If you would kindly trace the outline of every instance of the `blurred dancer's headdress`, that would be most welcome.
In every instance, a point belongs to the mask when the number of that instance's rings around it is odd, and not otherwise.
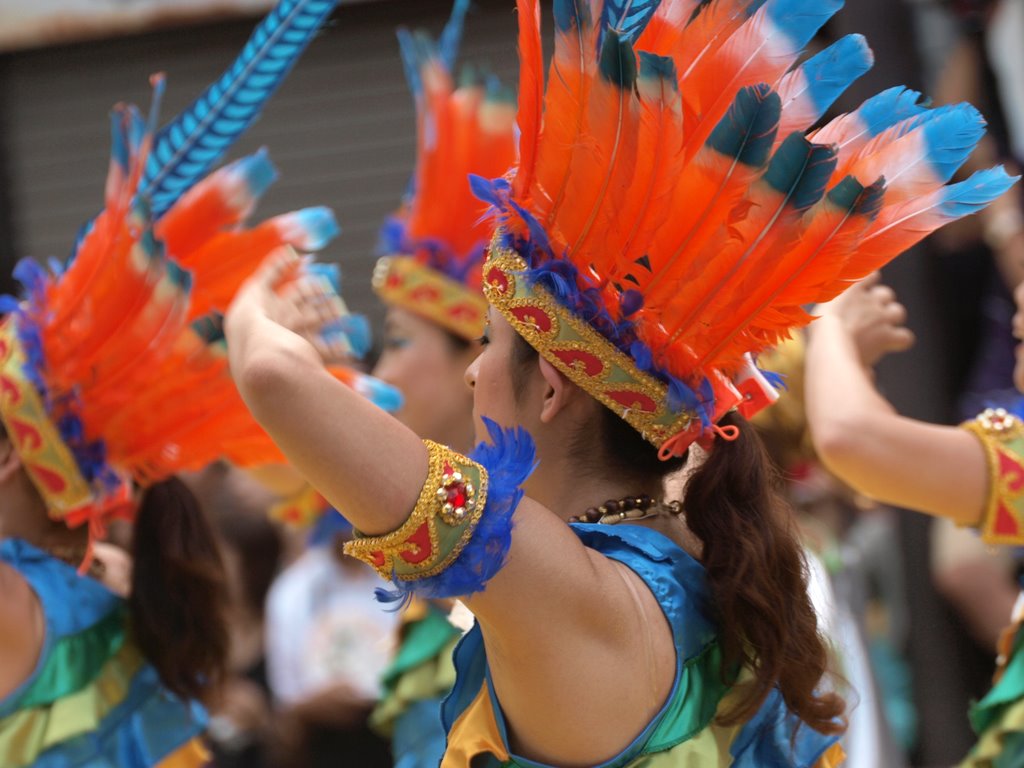
[[[484,269],[485,295],[523,337],[564,374],[634,426],[667,457],[720,433],[717,421],[734,407],[749,416],[778,397],[771,380],[756,368],[752,357],[812,320],[805,307],[831,298],[947,222],[979,210],[1014,183],[1001,168],[986,169],[957,184],[946,185],[983,135],[983,118],[968,104],[927,109],[916,92],[895,87],[815,130],[816,123],[848,85],[871,67],[872,56],[862,36],[847,36],[800,64],[805,45],[842,4],[836,0],[554,0],[555,50],[545,91],[537,0],[518,0],[520,32],[519,165],[511,179],[474,180],[474,188],[498,211],[499,224]]]
[[[162,76],[154,78],[154,108],[147,122],[134,106],[118,105],[112,113],[112,149],[103,210],[84,228],[66,265],[52,260],[47,269],[28,259],[19,263],[14,274],[26,288],[23,300],[4,299],[5,320],[0,327],[0,419],[52,517],[98,532],[109,517],[131,513],[131,483],[149,484],[180,470],[197,469],[221,457],[244,466],[284,460],[282,455],[248,413],[230,378],[220,316],[240,286],[272,249],[286,244],[306,252],[319,250],[338,232],[332,213],[321,207],[281,215],[251,227],[244,223],[276,174],[264,150],[206,175],[254,119],[334,7],[334,0],[284,0],[261,23],[232,67],[185,111],[157,133],[155,129],[157,108],[163,88]],[[355,319],[336,328],[356,352],[366,345],[363,326]],[[353,372],[339,368],[337,376],[365,389],[366,382]],[[329,267],[320,267],[328,279],[338,279]]]
[[[374,288],[386,303],[406,308],[463,338],[473,340],[482,335],[487,305],[481,293],[481,265],[491,228],[469,186],[468,175],[501,176],[515,163],[515,101],[493,77],[480,78],[468,72],[456,88],[454,70],[468,0],[456,0],[450,19],[437,43],[422,33],[398,32],[407,79],[415,99],[417,115],[417,166],[411,185],[399,211],[387,221],[381,232],[381,258],[374,273]]]

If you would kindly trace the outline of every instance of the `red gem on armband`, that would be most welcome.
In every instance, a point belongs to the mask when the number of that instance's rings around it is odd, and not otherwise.
[[[441,517],[448,525],[456,525],[463,521],[475,508],[476,500],[476,491],[472,483],[465,480],[461,472],[455,470],[450,464],[445,463],[441,486],[437,489],[437,497],[442,503]]]

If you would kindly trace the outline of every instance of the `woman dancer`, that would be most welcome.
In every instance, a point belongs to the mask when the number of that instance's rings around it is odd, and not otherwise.
[[[890,288],[873,276],[822,308],[822,318],[813,325],[807,363],[807,408],[815,445],[824,462],[838,475],[862,492],[887,503],[931,514],[977,530],[985,543],[1020,546],[1024,541],[1024,496],[1021,492],[1021,479],[1024,475],[1024,425],[1018,416],[1003,409],[987,409],[976,418],[957,427],[930,424],[900,416],[875,387],[872,369],[885,354],[906,350],[913,342],[913,335],[904,325],[907,313]],[[1019,630],[1024,613],[1024,599],[1020,599],[1000,643],[995,686],[970,714],[980,740],[962,765],[987,766],[998,758],[997,766],[1024,766],[1024,653],[1019,652],[1024,636]],[[1024,340],[1024,287],[1023,283],[1014,291],[1018,309],[1014,322],[1014,335]],[[1024,393],[1024,346],[1018,348],[1014,384]]]
[[[206,724],[203,708],[222,680],[228,640],[222,614],[225,598],[220,555],[194,497],[171,475],[224,457],[243,466],[284,459],[242,404],[228,373],[219,317],[239,286],[267,252],[284,243],[316,251],[337,229],[329,210],[313,209],[286,214],[249,228],[244,223],[275,173],[263,151],[207,175],[209,168],[248,125],[333,7],[333,2],[284,2],[263,22],[233,68],[163,132],[154,136],[155,110],[148,126],[134,107],[119,105],[112,114],[113,147],[104,208],[85,230],[68,265],[44,268],[25,260],[14,271],[27,290],[23,301],[5,300],[0,335],[0,696],[0,764],[14,768],[197,766],[206,762],[198,737]],[[99,543],[109,520],[134,519],[132,558]]]

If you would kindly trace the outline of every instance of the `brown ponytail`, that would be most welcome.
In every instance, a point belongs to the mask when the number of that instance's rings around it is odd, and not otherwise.
[[[817,629],[817,618],[810,601],[804,557],[791,509],[778,491],[779,478],[756,431],[738,414],[730,413],[720,420],[720,426],[736,425],[740,436],[733,442],[718,439],[706,460],[688,480],[683,503],[688,527],[703,543],[702,557],[717,614],[723,658],[722,673],[726,679],[740,664],[752,673],[731,709],[719,718],[724,726],[742,724],[755,714],[774,687],[778,688],[789,710],[815,730],[829,735],[845,730],[843,698],[834,693],[817,691],[829,671],[829,652]],[[572,451],[597,476],[610,470],[627,479],[663,478],[684,466],[687,456],[660,462],[657,450],[621,418],[602,406],[597,425],[587,425],[573,437]],[[511,371],[514,393],[524,391],[530,366],[536,363],[537,351],[516,335]]]
[[[135,639],[147,660],[154,666],[165,686],[172,692],[186,699],[208,700],[224,678],[229,640],[224,612],[227,601],[226,581],[222,562],[215,539],[194,495],[179,479],[172,478],[146,489],[134,526],[132,587],[129,602]]]
[[[732,709],[720,719],[726,725],[743,723],[757,711],[774,686],[778,688],[789,709],[808,725],[821,733],[841,733],[844,702],[837,694],[817,691],[829,668],[829,654],[817,628],[816,616],[808,595],[804,557],[791,512],[777,490],[778,479],[757,433],[735,412],[724,417],[719,424],[739,426],[740,435],[733,443],[718,439],[706,460],[688,481],[684,501],[687,526],[703,543],[703,560],[718,617],[723,655],[723,672],[741,664],[754,674]]]

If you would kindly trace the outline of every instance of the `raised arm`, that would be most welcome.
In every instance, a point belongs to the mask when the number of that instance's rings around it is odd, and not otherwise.
[[[962,428],[934,425],[901,416],[879,392],[874,383],[873,367],[884,354],[904,350],[913,344],[913,335],[903,324],[906,314],[891,289],[878,283],[877,275],[856,285],[821,309],[822,316],[811,325],[806,367],[806,393],[807,415],[814,444],[826,467],[857,490],[880,501],[951,519],[961,525],[978,524],[986,502],[988,477],[984,449],[977,438]]]
[[[514,522],[506,564],[469,603],[483,628],[489,659],[507,714],[524,741],[540,753],[591,765],[617,752],[656,712],[668,690],[634,684],[639,679],[670,683],[675,662],[670,631],[655,599],[636,575],[584,546],[558,516],[527,497],[514,501]],[[225,319],[231,365],[240,393],[256,417],[292,462],[364,534],[383,534],[402,529],[416,507],[428,476],[428,450],[414,433],[324,372],[322,357],[332,352],[303,331],[331,319],[330,297],[312,295],[313,289],[277,291],[281,284],[302,271],[300,259],[282,255],[268,262],[242,290]],[[590,695],[621,708],[621,714],[597,734],[593,728],[575,729],[568,735],[558,726],[564,713]],[[489,497],[483,520],[496,512]],[[566,636],[575,638],[570,648],[563,642]],[[643,625],[649,632],[633,631]]]
[[[365,534],[383,533],[399,527],[414,506],[427,471],[427,451],[416,435],[329,374],[325,369],[322,355],[330,356],[333,350],[314,340],[314,333],[303,335],[288,328],[313,329],[331,320],[335,311],[330,293],[317,291],[315,282],[299,283],[306,292],[282,290],[282,286],[302,270],[302,262],[294,253],[284,252],[269,259],[240,292],[225,318],[225,331],[229,341],[229,359],[236,384],[248,407],[297,469]]]

